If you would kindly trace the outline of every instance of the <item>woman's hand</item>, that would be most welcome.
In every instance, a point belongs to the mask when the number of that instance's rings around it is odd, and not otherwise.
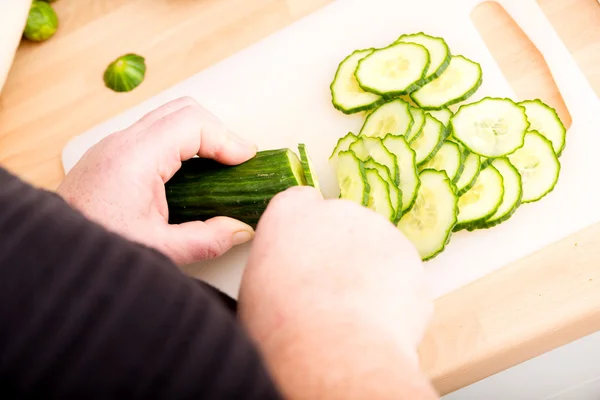
[[[224,164],[233,165],[241,163],[256,155],[256,147],[237,137],[216,118],[191,98],[181,98],[168,103],[146,115],[133,125],[104,139],[89,150],[67,175],[56,192],[89,218],[130,239],[155,248],[168,256],[177,264],[186,264],[221,255],[233,246],[249,241],[254,233],[251,227],[239,221],[224,217],[218,217],[202,222],[193,222],[177,225],[168,225],[168,209],[164,185],[180,167],[182,161],[197,155],[206,158],[212,158]]]
[[[401,232],[382,216],[348,201],[338,200],[324,200],[316,190],[305,187],[296,187],[278,195],[272,200],[258,225],[249,260],[242,282],[239,300],[240,317],[264,354],[272,372],[288,399],[433,399],[437,397],[418,369],[417,349],[431,316],[433,307],[426,290],[424,268],[416,250]]]

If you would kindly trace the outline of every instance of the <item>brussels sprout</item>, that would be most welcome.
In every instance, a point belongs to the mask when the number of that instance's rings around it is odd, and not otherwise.
[[[108,65],[104,73],[104,82],[107,87],[117,92],[127,92],[132,90],[138,86],[144,80],[146,69],[145,59],[141,56],[131,53],[119,57]]]
[[[54,35],[58,27],[58,18],[53,8],[49,3],[42,1],[33,1],[30,8],[26,24],[24,31],[24,35],[27,39],[38,42],[47,40]]]

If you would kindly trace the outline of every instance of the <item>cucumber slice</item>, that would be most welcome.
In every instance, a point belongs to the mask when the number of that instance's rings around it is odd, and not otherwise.
[[[407,237],[417,249],[423,261],[430,260],[443,251],[449,241],[453,229],[457,221],[458,206],[457,199],[450,181],[444,172],[432,170],[423,170],[419,176],[421,184],[415,204],[408,213],[403,216],[397,226]]]
[[[529,130],[538,132],[552,142],[553,148],[558,157],[560,156],[565,146],[566,138],[566,129],[559,117],[555,109],[544,103],[538,99],[517,103],[525,108],[527,118],[530,124]]]
[[[523,147],[519,149],[514,153],[508,156],[510,162],[517,168],[522,178],[522,185],[523,193],[522,202],[525,203],[538,201],[553,190],[558,180],[561,167],[557,156],[553,149],[552,143],[537,131],[530,131],[525,136],[525,143]]]
[[[351,144],[350,149],[356,155],[358,159],[364,162],[370,157],[379,163],[387,167],[390,171],[394,184],[398,186],[399,184],[399,173],[397,160],[395,156],[384,146],[381,138],[369,137],[362,136],[355,142]]]
[[[372,109],[376,107],[384,101],[383,97],[370,92],[364,91],[359,85],[354,74],[360,60],[373,53],[374,49],[366,49],[364,50],[357,50],[345,58],[339,65],[333,81],[330,86],[333,106],[338,110],[346,114],[351,114]]]
[[[320,191],[320,186],[316,174],[315,174],[312,162],[307,152],[305,144],[299,144],[298,146],[300,157],[301,162],[307,184],[308,185],[314,187]]]
[[[375,51],[359,61],[355,74],[358,82],[363,90],[388,97],[410,93],[422,86],[426,71],[430,63],[429,53],[426,48],[418,44],[399,42]]]
[[[522,184],[521,177],[518,171],[510,162],[507,157],[503,157],[494,160],[491,164],[503,176],[504,195],[500,206],[496,212],[486,221],[482,225],[483,228],[490,228],[499,224],[509,219],[516,211],[521,204],[522,196]]]
[[[424,109],[441,109],[465,100],[475,93],[482,83],[482,73],[481,66],[477,63],[464,57],[460,56],[452,56],[449,64],[445,71],[437,78],[433,80],[421,88],[411,93],[410,96],[415,103],[420,107]]]
[[[456,183],[456,187],[457,195],[461,196],[472,187],[475,183],[478,177],[481,170],[481,165],[480,156],[470,152],[466,151],[467,154],[464,163],[464,169]]]
[[[358,137],[351,132],[350,131],[347,135],[339,139],[329,159],[331,160],[335,159],[339,152],[343,151],[348,150],[351,144],[355,142],[358,138]]]
[[[396,186],[393,180],[389,169],[385,166],[377,162],[371,157],[370,157],[364,162],[365,168],[376,169],[381,177],[387,182],[388,186],[389,194],[393,209],[394,209],[394,216],[391,222],[397,223],[402,214],[402,193],[400,189]]]
[[[445,172],[450,180],[455,183],[465,166],[464,161],[466,154],[463,152],[458,144],[450,141],[445,141],[433,158],[432,158],[421,167],[423,169],[432,169]]]
[[[425,115],[425,124],[423,128],[423,131],[415,140],[410,143],[410,147],[416,152],[416,162],[418,166],[425,163],[431,159],[443,144],[446,137],[447,131],[442,123],[429,115]]]
[[[491,165],[481,171],[473,187],[459,197],[458,202],[459,213],[457,223],[453,231],[464,229],[471,231],[480,227],[482,223],[496,213],[499,208],[503,198],[504,193],[503,178],[496,168]]]
[[[395,218],[395,212],[390,197],[390,193],[388,183],[381,177],[376,169],[366,168],[366,173],[367,181],[370,187],[369,197],[367,203],[367,207],[391,221]]]
[[[428,50],[430,57],[430,63],[425,73],[425,78],[423,84],[425,84],[440,76],[445,71],[449,64],[451,59],[450,49],[443,38],[431,36],[421,32],[419,33],[402,35],[396,42],[404,42],[420,44]]]
[[[523,146],[525,133],[529,126],[524,107],[518,105],[508,98],[495,98],[487,97],[477,102],[461,106],[451,120],[453,136],[471,151],[485,157],[495,158],[507,155]]]
[[[383,140],[384,146],[396,157],[399,173],[399,186],[402,196],[402,214],[411,209],[415,201],[420,183],[416,165],[416,155],[414,151],[408,144],[404,137],[400,136],[387,135]]]
[[[444,126],[449,127],[451,116],[452,118],[453,114],[451,110],[447,108],[443,108],[439,110],[430,110],[424,111],[442,123]]]
[[[425,116],[423,110],[410,106],[409,110],[413,119],[413,124],[410,130],[406,135],[406,139],[409,143],[421,134],[425,123]]]
[[[338,164],[336,174],[338,183],[340,190],[340,198],[350,200],[367,207],[370,191],[370,187],[367,180],[366,173],[363,162],[357,158],[355,154],[350,150],[346,150],[340,152],[337,156]]]
[[[414,122],[408,103],[400,99],[398,99],[382,104],[377,108],[367,117],[359,135],[363,136],[378,137],[384,138],[389,133],[396,135],[404,135],[409,132]]]

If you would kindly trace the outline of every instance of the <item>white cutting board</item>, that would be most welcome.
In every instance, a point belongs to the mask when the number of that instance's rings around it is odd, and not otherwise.
[[[333,196],[338,192],[327,159],[337,140],[349,131],[358,132],[363,122],[363,116],[346,116],[332,108],[329,86],[339,62],[356,48],[384,47],[402,34],[422,31],[445,38],[454,54],[462,54],[479,62],[483,69],[483,86],[469,102],[485,96],[515,96],[469,18],[470,11],[481,0],[337,0],[330,5],[160,94],[73,139],[64,149],[63,164],[67,172],[87,149],[108,134],[124,128],[152,109],[172,99],[185,95],[192,96],[218,116],[235,131],[255,141],[261,149],[287,147],[295,148],[298,142],[305,142],[313,159],[326,196]],[[596,153],[600,147],[600,123],[597,117],[599,101],[538,6],[535,0],[502,0],[501,3],[544,55],[573,118],[573,123],[568,133],[566,148],[561,158],[562,170],[558,184],[554,191],[540,202],[522,206],[510,221],[490,230],[454,234],[446,251],[426,265],[434,295],[438,297],[600,220],[600,191],[598,181],[600,158]],[[235,296],[249,247],[245,245],[235,249],[221,258],[188,267],[189,272],[212,283]]]

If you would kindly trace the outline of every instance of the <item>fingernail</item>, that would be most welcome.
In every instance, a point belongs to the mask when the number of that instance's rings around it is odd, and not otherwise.
[[[242,230],[234,233],[232,239],[233,245],[239,245],[245,243],[249,241],[253,238],[255,232],[246,230]]]

